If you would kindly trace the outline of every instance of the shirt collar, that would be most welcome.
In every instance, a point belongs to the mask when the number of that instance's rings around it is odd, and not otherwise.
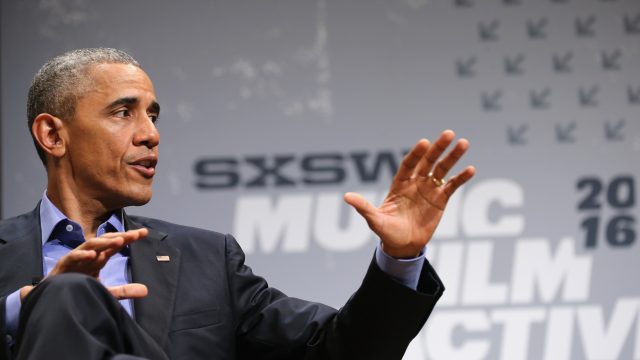
[[[49,239],[56,225],[61,221],[68,219],[48,198],[45,190],[42,197],[40,205],[40,214],[41,234],[42,244],[44,245]],[[122,219],[122,210],[117,210],[107,220],[98,227],[103,228],[108,223],[112,225],[118,232],[124,232],[124,225]]]

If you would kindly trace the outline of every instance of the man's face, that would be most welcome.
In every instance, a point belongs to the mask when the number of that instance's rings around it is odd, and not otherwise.
[[[65,119],[66,156],[73,173],[71,177],[77,191],[88,197],[99,201],[106,207],[111,210],[130,205],[143,205],[151,199],[152,191],[151,187],[157,161],[160,136],[154,123],[159,113],[159,108],[152,82],[143,70],[133,65],[115,64],[102,64],[92,67],[89,72],[93,81],[88,92],[81,94],[76,104],[74,119]]]

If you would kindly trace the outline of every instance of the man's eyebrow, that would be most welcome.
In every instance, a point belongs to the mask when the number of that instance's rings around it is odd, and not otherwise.
[[[130,106],[135,105],[140,102],[139,98],[135,97],[123,97],[115,100],[109,104],[105,107],[108,110],[116,108],[120,106],[126,105]]]
[[[116,99],[105,107],[108,110],[110,110],[124,105],[129,106],[137,105],[140,101],[138,97],[131,97],[124,97]],[[160,105],[156,100],[152,101],[147,110],[150,112],[158,114],[160,111]]]

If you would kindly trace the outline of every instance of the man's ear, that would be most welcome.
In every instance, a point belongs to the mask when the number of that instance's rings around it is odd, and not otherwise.
[[[61,158],[66,153],[66,143],[62,134],[64,127],[63,121],[59,118],[47,113],[41,113],[34,120],[31,129],[34,139],[45,153],[55,158]]]

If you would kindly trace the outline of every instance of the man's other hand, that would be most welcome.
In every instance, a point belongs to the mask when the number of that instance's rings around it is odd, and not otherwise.
[[[145,228],[141,228],[124,232],[117,232],[107,233],[99,237],[90,238],[61,258],[47,276],[49,277],[64,273],[68,273],[72,272],[81,273],[94,277],[98,279],[100,271],[105,265],[111,256],[117,253],[124,247],[134,242],[147,236],[149,231]],[[119,286],[109,287],[108,290],[118,299],[140,298],[147,295],[147,289],[145,285],[132,283]],[[26,286],[20,289],[20,299],[23,300],[33,288],[33,286]]]

